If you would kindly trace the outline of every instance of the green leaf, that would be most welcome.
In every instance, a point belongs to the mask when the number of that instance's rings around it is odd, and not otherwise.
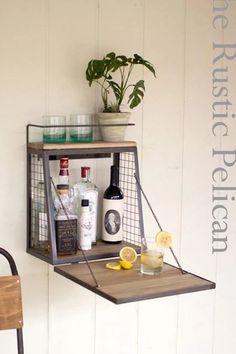
[[[109,81],[109,83],[113,91],[116,98],[119,99],[121,94],[121,89],[119,85],[115,82],[113,81]]]
[[[134,64],[140,64],[144,65],[147,69],[151,71],[156,78],[156,75],[155,70],[152,64],[137,54],[134,54],[134,58],[129,58],[130,62]]]
[[[105,63],[101,60],[91,60],[88,64],[88,66],[86,72],[86,78],[89,82],[89,86],[91,86],[92,82],[101,78],[104,76]]]
[[[129,96],[128,102],[130,102],[130,106],[128,106],[132,109],[140,104],[144,96],[145,87],[144,82],[144,80],[139,80],[134,86],[132,93]]]
[[[113,69],[116,58],[116,54],[113,52],[109,53],[108,53],[103,59],[105,66],[106,71],[107,73]]]
[[[113,52],[111,52],[107,54],[106,55],[104,58],[104,60],[114,60],[116,56],[117,55]]]
[[[128,58],[125,56],[119,55],[121,56],[117,56],[114,61],[112,72],[116,71],[117,69],[121,67],[129,65],[128,64]]]

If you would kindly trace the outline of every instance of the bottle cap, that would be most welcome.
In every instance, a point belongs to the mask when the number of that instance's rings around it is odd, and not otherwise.
[[[64,157],[60,159],[60,169],[68,169],[69,165],[69,159],[68,157]]]
[[[57,186],[57,190],[69,190],[69,185],[67,184],[58,184]]]
[[[87,199],[82,199],[81,202],[81,206],[84,207],[88,207],[89,205],[89,200]]]
[[[81,177],[84,178],[86,177],[87,173],[87,171],[90,172],[90,167],[84,166],[82,167],[81,168]]]

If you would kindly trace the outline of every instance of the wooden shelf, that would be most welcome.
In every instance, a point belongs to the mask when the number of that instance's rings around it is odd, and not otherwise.
[[[124,241],[118,244],[111,244],[105,243],[101,241],[97,241],[96,245],[93,245],[91,250],[84,251],[88,260],[94,260],[107,258],[118,257],[120,249],[125,246],[133,247],[140,254],[140,246]],[[32,248],[27,251],[32,255],[40,259],[52,264],[59,264],[85,262],[82,252],[79,249],[76,254],[72,255],[62,256],[58,256],[57,262],[52,262],[50,254],[37,249]]]
[[[45,144],[41,142],[28,143],[28,147],[31,149],[42,150],[52,150],[73,149],[100,149],[115,148],[119,148],[136,147],[136,142],[131,141],[117,142],[116,142],[115,142],[93,141],[95,142],[87,143],[74,143],[70,142],[60,143],[54,144],[56,143]]]
[[[212,289],[215,288],[215,283],[190,273],[186,272],[183,275],[178,268],[165,263],[162,274],[156,276],[144,275],[140,273],[140,256],[135,264],[134,268],[130,270],[122,270],[118,271],[106,269],[105,266],[108,260],[104,261],[90,262],[90,265],[95,275],[99,285],[99,287],[94,287],[94,282],[85,263],[73,265],[59,266],[54,267],[54,271],[63,276],[116,304],[120,304],[125,303],[149,299],[199,291]]]

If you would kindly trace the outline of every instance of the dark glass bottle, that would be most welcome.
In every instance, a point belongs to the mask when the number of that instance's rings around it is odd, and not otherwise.
[[[109,243],[118,243],[122,241],[123,235],[123,204],[124,196],[122,191],[119,186],[119,170],[117,166],[111,166],[111,170],[110,185],[106,190],[103,197],[103,225],[102,240]]]

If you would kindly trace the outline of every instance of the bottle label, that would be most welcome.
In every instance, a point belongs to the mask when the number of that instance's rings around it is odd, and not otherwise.
[[[69,176],[67,175],[61,175],[60,173],[59,178],[59,184],[69,185]]]
[[[122,241],[123,235],[123,227],[122,223],[123,213],[123,199],[116,200],[104,199],[103,200],[103,232],[102,239],[105,241],[113,242],[117,242]]]
[[[84,200],[85,199],[88,199],[89,201],[89,207],[91,218],[91,233],[92,243],[96,243],[97,229],[97,210],[98,196],[98,192],[95,190],[87,190],[89,191],[85,191],[82,196]]]
[[[57,245],[57,249],[59,254],[71,254],[76,253],[77,249],[77,219],[72,219],[68,220],[56,220],[56,231]]]
[[[91,236],[92,224],[90,211],[86,213],[82,213],[82,214],[79,220],[79,247],[83,250],[87,250],[91,249],[92,240]]]

